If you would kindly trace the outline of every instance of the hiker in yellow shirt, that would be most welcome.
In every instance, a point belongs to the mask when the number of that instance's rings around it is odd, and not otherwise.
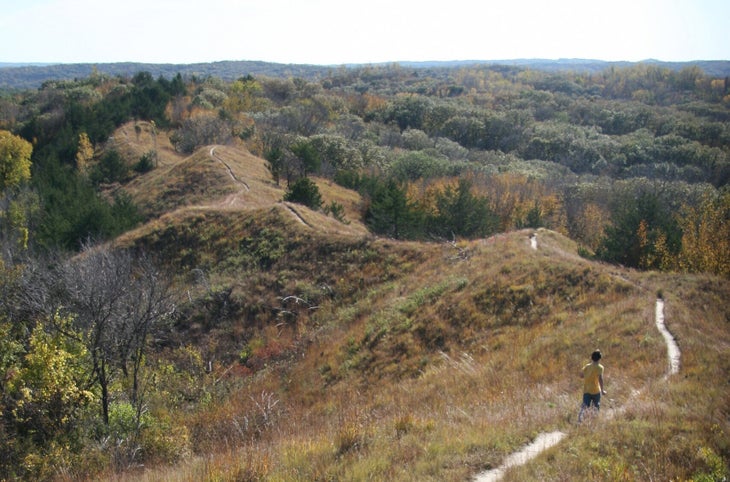
[[[596,410],[600,410],[600,403],[601,395],[605,394],[603,377],[604,367],[599,362],[602,356],[600,350],[595,350],[591,356],[592,363],[585,365],[582,369],[581,374],[584,380],[584,389],[582,406],[579,414],[578,421],[581,422],[583,417],[584,411],[594,405]]]

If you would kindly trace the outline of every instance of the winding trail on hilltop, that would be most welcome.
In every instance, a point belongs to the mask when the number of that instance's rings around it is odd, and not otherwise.
[[[220,146],[211,146],[209,153],[211,158],[223,164],[232,180],[244,187],[238,194],[237,192],[226,197],[219,205],[226,207],[234,206],[239,200],[239,194],[244,191],[249,193],[251,190],[249,184],[245,181],[237,177],[233,171],[230,165],[217,154],[216,149]],[[310,228],[313,228],[295,208],[290,204],[286,202],[280,202],[293,216],[301,224]]]
[[[243,180],[238,178],[234,173],[232,169],[228,163],[227,163],[215,152],[218,146],[212,146],[210,150],[210,157],[219,162],[225,166],[231,179],[240,184],[244,187],[247,192],[250,191],[250,186]]]
[[[473,482],[495,482],[500,480],[510,468],[523,465],[544,451],[556,445],[566,437],[566,433],[559,431],[539,434],[534,441],[524,447],[519,451],[509,455],[499,467],[479,473],[473,478]],[[667,346],[668,362],[668,367],[665,379],[679,372],[681,353],[675,339],[666,327],[664,312],[664,298],[657,298],[655,306],[655,325],[662,335]],[[607,415],[609,419],[623,412],[627,404],[615,409],[611,409]],[[531,249],[537,250],[537,235],[533,234],[530,238]],[[633,389],[630,399],[634,398],[642,392]]]

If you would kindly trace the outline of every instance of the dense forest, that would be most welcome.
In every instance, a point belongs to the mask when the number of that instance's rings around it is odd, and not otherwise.
[[[85,447],[117,444],[114,464],[179,458],[167,425],[144,412],[142,373],[154,347],[201,375],[207,370],[198,354],[153,341],[154,331],[186,317],[206,323],[229,306],[231,291],[212,289],[182,309],[173,303],[173,278],[182,274],[149,253],[116,252],[99,245],[161,215],[136,202],[123,188],[132,180],[158,168],[154,148],[138,158],[125,157],[109,138],[128,121],[144,121],[168,136],[178,153],[190,154],[207,145],[238,145],[264,160],[274,181],[287,189],[284,198],[344,220],[342,204],[324,202],[314,179],[328,181],[361,194],[360,219],[375,237],[431,243],[481,238],[526,228],[548,228],[577,242],[582,257],[642,270],[730,275],[730,77],[712,77],[692,64],[676,71],[649,63],[590,72],[537,70],[522,66],[480,65],[417,68],[401,65],[340,67],[318,77],[252,75],[244,70],[233,80],[192,74],[113,76],[96,71],[75,80],[47,80],[40,88],[0,92],[0,248],[0,396],[0,478],[57,477],[59,468],[82,460]],[[168,396],[179,406],[201,402],[208,395],[169,364],[155,366],[157,377],[171,376]],[[257,268],[265,271],[284,252],[285,240],[263,226],[255,228],[268,242],[242,240],[267,253],[258,257]],[[365,248],[350,247],[331,256],[367,256]],[[99,450],[90,470],[108,467]],[[237,358],[251,370],[251,354],[242,350]]]
[[[366,196],[363,217],[374,232],[395,238],[472,237],[524,227],[549,227],[581,242],[587,254],[631,267],[727,273],[728,261],[722,228],[727,216],[727,185],[730,174],[729,78],[711,78],[693,65],[677,71],[641,64],[623,69],[611,68],[596,74],[554,73],[504,66],[416,69],[393,66],[337,70],[318,82],[295,78],[256,78],[247,74],[230,83],[214,77],[154,77],[144,71],[131,78],[108,77],[98,73],[76,81],[48,82],[37,90],[11,93],[2,96],[2,127],[33,144],[31,191],[40,200],[32,218],[35,244],[75,250],[84,239],[111,237],[141,221],[139,210],[122,193],[110,201],[99,196],[99,185],[126,181],[136,172],[151,167],[150,159],[129,160],[102,146],[117,126],[130,119],[150,120],[169,132],[178,151],[189,153],[206,144],[240,142],[269,162],[273,176],[290,184],[310,175],[327,177]]]

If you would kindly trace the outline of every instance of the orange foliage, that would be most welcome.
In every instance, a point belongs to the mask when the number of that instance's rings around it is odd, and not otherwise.
[[[365,93],[361,95],[351,95],[347,100],[348,107],[351,112],[365,118],[372,113],[382,109],[386,106],[388,101],[383,97],[371,94]]]
[[[182,96],[173,99],[169,102],[166,108],[165,114],[173,123],[178,124],[189,118],[191,113],[190,110],[192,99],[188,96]]]
[[[518,173],[502,173],[483,180],[482,185],[483,192],[481,194],[486,195],[492,203],[491,207],[502,221],[501,230],[508,231],[521,227],[526,220],[527,214],[536,207],[539,208],[543,224],[549,228],[563,233],[567,232],[566,223],[566,217],[561,199],[556,191],[532,178]]]

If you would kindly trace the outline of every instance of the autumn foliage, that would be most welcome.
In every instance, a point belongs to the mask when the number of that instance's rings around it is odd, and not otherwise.
[[[466,480],[549,428],[571,431],[571,440],[551,465],[536,463],[521,480],[704,480],[728,478],[727,387],[719,383],[729,369],[726,301],[730,274],[730,146],[728,82],[691,67],[674,71],[645,64],[596,72],[551,72],[500,65],[418,69],[393,65],[334,69],[316,78],[241,75],[231,82],[208,76],[154,78],[149,73],[48,82],[38,89],[4,95],[0,152],[0,479],[85,480],[143,477],[164,480]],[[598,344],[608,355],[611,389],[625,411],[602,423],[600,444],[591,431],[573,427],[577,382],[568,376]],[[667,301],[669,327],[678,332],[684,355],[681,377],[664,377],[664,347],[651,319],[657,295]]]

